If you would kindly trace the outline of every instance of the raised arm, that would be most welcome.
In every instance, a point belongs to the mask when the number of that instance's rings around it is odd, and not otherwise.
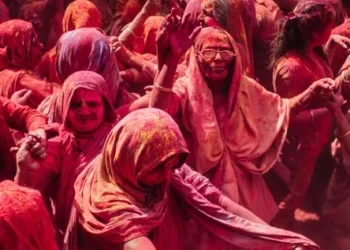
[[[159,32],[157,40],[158,66],[159,72],[155,81],[150,102],[150,107],[155,107],[167,111],[174,100],[172,91],[176,69],[182,55],[191,47],[196,36],[199,34],[201,27],[196,27],[193,31],[190,29],[189,14],[185,16],[183,20],[178,17],[175,9],[172,9],[171,14],[166,17]]]

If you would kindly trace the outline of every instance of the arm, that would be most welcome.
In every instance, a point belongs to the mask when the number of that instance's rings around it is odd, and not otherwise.
[[[329,65],[330,64],[332,64],[332,62],[335,50],[338,47],[336,46],[340,46],[343,48],[347,51],[349,51],[350,45],[350,39],[344,36],[339,35],[335,34],[332,34],[325,46],[325,52],[328,58]]]
[[[124,242],[122,249],[125,250],[156,250],[155,246],[153,244],[147,237],[143,236],[142,236],[127,242],[125,244]]]
[[[4,112],[4,117],[10,127],[24,132],[31,131],[38,129],[43,129],[46,124],[46,119],[44,115],[37,111],[28,107],[17,104],[12,101],[2,97],[0,97]]]

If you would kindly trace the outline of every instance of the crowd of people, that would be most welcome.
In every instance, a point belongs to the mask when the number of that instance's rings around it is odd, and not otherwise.
[[[350,2],[346,0],[0,0],[0,250],[110,250],[114,249],[135,250],[231,250],[235,249],[286,250],[349,250],[350,243],[350,102]]]

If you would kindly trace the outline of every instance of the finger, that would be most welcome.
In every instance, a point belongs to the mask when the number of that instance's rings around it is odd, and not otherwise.
[[[29,90],[25,93],[24,94],[22,98],[22,101],[25,103],[29,100],[32,94],[32,92],[33,91]]]
[[[13,94],[17,94],[20,98],[21,97],[27,93],[27,92],[31,90],[26,89],[23,89],[18,91],[17,91]]]
[[[35,152],[32,153],[33,157],[36,158],[42,158],[43,155],[46,154],[45,149],[43,148],[41,148]]]
[[[190,19],[190,13],[186,14],[184,18],[182,20],[181,26],[183,30],[187,31],[189,34],[190,24],[191,24]]]
[[[202,28],[202,26],[197,26],[193,31],[191,35],[189,37],[191,41],[194,41],[195,39],[199,34]]]
[[[43,148],[43,146],[39,143],[35,143],[34,146],[33,144],[29,150],[30,152],[34,154],[39,151],[39,150]]]
[[[19,149],[19,147],[11,147],[10,150],[11,153],[16,154]]]

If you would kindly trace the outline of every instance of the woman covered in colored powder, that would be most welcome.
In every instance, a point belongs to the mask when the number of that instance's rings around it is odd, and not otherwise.
[[[80,71],[73,74],[65,80],[62,96],[63,99],[62,106],[63,123],[59,130],[59,135],[48,140],[45,159],[41,160],[36,159],[30,154],[33,146],[30,139],[26,139],[17,153],[17,157],[18,171],[15,180],[21,185],[26,186],[40,190],[45,196],[53,199],[55,207],[55,224],[58,234],[62,237],[66,229],[68,222],[74,194],[73,186],[76,178],[87,165],[101,150],[106,137],[116,122],[115,114],[110,99],[107,85],[104,79],[96,73],[88,71]]]
[[[247,210],[234,203],[224,196],[203,176],[192,170],[184,163],[189,153],[184,139],[177,124],[166,112],[156,109],[143,109],[131,113],[119,122],[108,136],[103,151],[79,177],[75,183],[76,196],[69,229],[66,239],[66,249],[142,249],[146,250],[215,249],[319,249],[314,243],[300,235],[268,226]],[[196,220],[201,226],[201,235],[195,239],[191,233],[193,229],[186,223]]]
[[[1,24],[0,25],[0,46],[5,54],[0,60],[1,61],[0,65],[2,66],[0,73],[0,77],[2,81],[0,88],[0,95],[9,99],[17,90],[27,89],[32,91],[32,96],[28,103],[29,106],[33,107],[37,107],[42,100],[61,89],[60,85],[42,79],[32,71],[40,59],[42,52],[42,46],[38,39],[37,35],[31,23],[21,20],[14,19]]]
[[[206,175],[222,192],[234,201],[246,207],[266,221],[270,221],[279,210],[264,181],[262,175],[270,170],[279,157],[286,135],[290,116],[298,114],[310,101],[317,97],[320,91],[330,92],[336,85],[331,79],[324,79],[314,82],[311,87],[298,96],[291,99],[282,99],[277,95],[267,91],[252,79],[245,77],[242,70],[240,55],[235,42],[227,32],[218,27],[204,28],[199,34],[190,50],[189,66],[185,77],[178,79],[173,86],[173,77],[180,55],[190,47],[198,28],[193,33],[189,32],[188,17],[187,16],[181,25],[163,27],[158,43],[161,43],[161,48],[168,47],[167,51],[158,51],[164,58],[163,65],[159,65],[160,72],[155,83],[152,95],[151,106],[166,110],[178,121],[187,141],[191,154],[187,162],[192,167],[199,172]],[[174,16],[170,15],[168,21],[177,20]]]

